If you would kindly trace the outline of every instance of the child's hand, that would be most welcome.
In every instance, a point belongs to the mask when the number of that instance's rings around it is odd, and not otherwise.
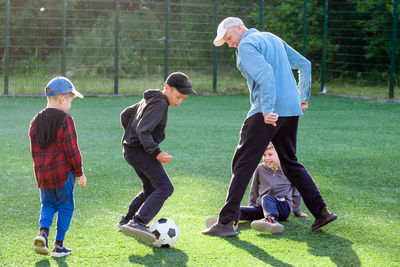
[[[164,164],[168,164],[172,159],[172,155],[169,155],[169,154],[165,152],[162,152],[158,154],[156,158],[159,161]]]
[[[86,175],[83,173],[83,174],[80,178],[79,176],[79,180],[78,185],[81,186],[83,184],[84,187],[86,187],[87,181]]]
[[[307,218],[308,216],[309,215],[303,212],[300,212],[302,213],[295,215],[298,217]]]

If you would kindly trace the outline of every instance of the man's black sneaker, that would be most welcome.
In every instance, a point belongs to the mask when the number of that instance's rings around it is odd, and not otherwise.
[[[324,207],[320,215],[315,220],[311,227],[313,229],[311,230],[315,230],[318,229],[335,220],[336,218],[337,220],[337,215],[335,215],[327,206],[325,207]]]
[[[235,229],[235,222],[231,222],[227,224],[222,224],[218,222],[214,224],[209,228],[205,230],[204,229],[201,233],[205,235],[215,236],[224,237],[236,237],[238,234],[237,230],[236,232],[237,226]]]
[[[119,223],[116,224],[116,228],[117,227],[121,229],[123,225],[127,224],[128,222],[129,224],[129,220],[125,219],[125,218],[123,215]]]

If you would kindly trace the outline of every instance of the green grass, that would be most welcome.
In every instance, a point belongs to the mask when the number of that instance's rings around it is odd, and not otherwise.
[[[44,98],[0,98],[0,266],[248,266],[400,266],[400,179],[400,105],[319,95],[312,96],[309,109],[300,120],[298,142],[298,157],[311,173],[327,203],[339,216],[338,220],[318,231],[309,230],[314,218],[301,219],[291,216],[288,222],[283,222],[286,228],[282,235],[259,234],[251,229],[248,222],[241,222],[239,238],[223,238],[204,236],[199,233],[203,228],[206,216],[216,216],[224,202],[230,178],[230,161],[238,140],[239,131],[249,106],[247,94],[230,96],[205,96],[189,97],[180,107],[170,108],[165,140],[160,147],[174,156],[173,160],[166,168],[175,186],[174,194],[168,199],[157,217],[165,216],[174,219],[181,229],[181,237],[173,249],[157,249],[139,242],[122,234],[114,225],[125,212],[131,200],[141,189],[141,184],[129,165],[123,160],[120,141],[122,132],[119,122],[119,113],[125,107],[138,101],[139,97],[86,98],[75,100],[70,112],[75,118],[88,184],[86,188],[76,187],[75,196],[76,210],[64,243],[74,251],[71,256],[58,260],[33,253],[33,239],[37,233],[40,207],[39,193],[34,178],[27,131],[31,118],[46,105]],[[54,240],[55,230],[54,223],[50,233],[50,244]],[[247,202],[247,193],[242,204]]]

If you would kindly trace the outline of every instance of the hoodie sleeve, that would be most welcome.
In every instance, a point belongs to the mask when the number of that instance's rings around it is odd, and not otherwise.
[[[254,176],[249,194],[249,200],[248,205],[251,206],[256,206],[257,199],[258,197],[259,179],[260,173],[259,175],[260,169],[258,166],[255,172],[254,171]]]
[[[295,216],[299,216],[302,213],[301,208],[301,198],[300,194],[296,188],[292,184],[292,190],[293,208],[293,214],[294,212]]]
[[[74,175],[75,177],[79,177],[83,175],[82,168],[82,159],[80,151],[78,145],[78,141],[73,118],[68,113],[65,117],[64,124],[65,130],[64,132],[62,145],[63,147],[65,156],[67,160],[71,165],[73,169]]]
[[[143,112],[142,116],[138,122],[136,129],[136,133],[140,141],[144,148],[145,152],[154,157],[156,157],[161,151],[158,145],[155,141],[152,134],[154,130],[163,118],[168,110],[168,105],[164,104],[160,101],[157,101],[147,106]]]

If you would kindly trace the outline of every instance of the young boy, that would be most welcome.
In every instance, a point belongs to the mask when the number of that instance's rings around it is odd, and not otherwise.
[[[249,197],[249,206],[243,206],[240,208],[241,216],[241,220],[252,220],[251,227],[255,230],[261,232],[282,233],[285,227],[277,221],[286,221],[292,211],[296,217],[307,217],[309,216],[301,211],[301,196],[297,190],[285,176],[280,167],[280,163],[276,152],[271,142],[263,154],[263,164],[258,165],[254,175]]]
[[[177,106],[191,94],[196,94],[192,87],[189,77],[185,74],[181,72],[174,72],[169,75],[164,84],[164,90],[149,90],[145,92],[142,100],[136,104],[125,109],[121,114],[121,123],[125,131],[122,139],[124,158],[134,169],[141,180],[143,185],[143,189],[131,202],[127,213],[117,225],[121,229],[123,233],[144,242],[154,242],[156,239],[153,233],[150,232],[147,225],[157,214],[166,200],[173,192],[173,186],[162,164],[168,164],[172,159],[172,155],[160,150],[159,144],[164,140],[165,136],[164,132],[167,121],[168,106]]]
[[[272,143],[270,143],[265,151],[263,155],[263,163],[259,164],[255,172],[249,195],[249,206],[240,206],[240,220],[248,220],[253,221],[250,226],[255,230],[261,232],[282,233],[285,227],[277,221],[287,220],[292,210],[296,217],[307,217],[309,216],[301,211],[301,196],[297,190],[288,180],[283,173],[280,167],[280,163],[276,152]],[[210,217],[206,221],[207,228],[217,222],[217,218]],[[237,224],[233,227],[237,228]]]
[[[41,207],[39,224],[40,223],[39,235],[34,240],[34,251],[39,254],[48,255],[49,251],[48,242],[49,231],[51,226],[54,214],[58,211],[57,228],[57,234],[55,239],[54,248],[51,254],[54,257],[62,257],[71,254],[71,250],[66,248],[63,243],[65,235],[70,225],[74,209],[74,203],[73,194],[75,177],[80,177],[79,185],[86,186],[86,177],[82,169],[82,160],[77,141],[77,136],[74,123],[72,116],[66,113],[70,108],[74,97],[83,98],[83,95],[79,93],[68,79],[63,77],[56,77],[49,82],[44,90],[47,97],[47,107],[38,113],[31,121],[29,132],[32,156],[34,161],[34,170],[38,188],[40,189]]]

